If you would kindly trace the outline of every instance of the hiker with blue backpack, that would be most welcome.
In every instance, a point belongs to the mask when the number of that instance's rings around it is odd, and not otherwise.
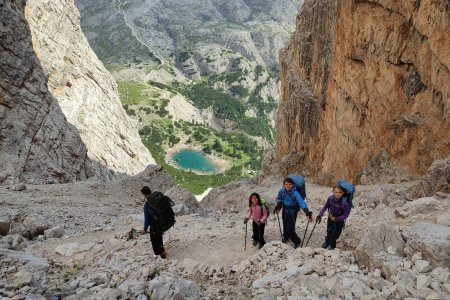
[[[283,232],[282,242],[285,243],[290,239],[294,244],[294,248],[298,248],[301,244],[301,240],[298,236],[296,232],[296,221],[298,212],[301,208],[309,219],[309,222],[312,222],[312,213],[309,209],[304,199],[300,194],[297,187],[297,184],[294,185],[294,180],[292,180],[297,178],[290,178],[293,176],[289,176],[283,180],[283,187],[279,191],[277,197],[277,205],[274,210],[274,213],[277,214],[282,208]],[[296,176],[302,179],[302,177]],[[304,187],[304,180],[303,185]]]
[[[324,243],[322,244],[322,248],[332,250],[336,248],[336,242],[339,238],[345,224],[345,220],[348,218],[352,205],[351,201],[354,192],[354,188],[350,183],[338,181],[338,184],[333,187],[333,195],[329,196],[326,203],[316,218],[316,222],[320,223],[323,215],[327,211],[328,216],[327,223],[327,232]],[[347,188],[342,187],[347,185]]]
[[[253,220],[252,225],[253,233],[252,237],[253,241],[253,245],[256,246],[259,242],[259,248],[262,248],[266,242],[265,243],[264,236],[265,224],[268,216],[268,212],[267,207],[263,202],[260,197],[259,193],[252,193],[249,198],[249,209],[247,217],[245,217],[244,221],[245,225],[251,219]]]

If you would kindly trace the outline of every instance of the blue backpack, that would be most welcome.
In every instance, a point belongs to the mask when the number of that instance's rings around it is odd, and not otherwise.
[[[345,204],[347,200],[351,209],[353,208],[353,204],[352,202],[354,194],[356,190],[354,186],[350,183],[346,181],[342,180],[338,180],[336,183],[336,185],[344,190],[343,201],[342,203]]]
[[[294,185],[299,193],[303,199],[304,201],[306,198],[306,185],[304,177],[294,174],[289,174],[287,177],[294,181]]]

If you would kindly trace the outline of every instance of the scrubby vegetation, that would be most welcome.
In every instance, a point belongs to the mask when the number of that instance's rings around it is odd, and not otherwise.
[[[253,72],[241,67],[243,63],[243,58],[236,58],[232,63],[230,72],[203,77],[190,83],[184,83],[173,81],[170,85],[154,81],[149,81],[145,83],[119,81],[118,86],[122,104],[129,115],[138,119],[141,124],[145,124],[139,132],[144,143],[150,151],[158,164],[163,165],[179,184],[197,195],[212,186],[219,186],[244,176],[256,175],[259,171],[262,154],[262,148],[248,136],[258,136],[272,142],[274,134],[267,117],[276,108],[277,102],[271,97],[265,98],[261,95],[267,93],[263,89],[268,85],[272,71],[258,65]],[[166,150],[181,142],[193,146],[205,153],[220,157],[233,163],[231,169],[221,174],[201,175],[181,170],[165,163]],[[218,132],[202,125],[173,120],[166,109],[171,97],[177,94],[181,94],[195,106],[201,109],[212,108],[215,117],[226,121],[228,125],[237,132]],[[246,81],[252,78],[264,80],[251,89],[247,88]],[[178,58],[180,62],[186,61],[192,53],[183,51]],[[257,112],[255,117],[249,117],[248,108]]]

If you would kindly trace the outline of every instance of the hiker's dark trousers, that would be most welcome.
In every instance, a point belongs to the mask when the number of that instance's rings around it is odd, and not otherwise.
[[[294,244],[300,244],[301,240],[296,233],[295,230],[296,221],[298,212],[298,208],[296,207],[288,208],[290,207],[283,207],[282,213],[283,225],[283,237],[286,241],[290,239]]]
[[[163,242],[163,237],[161,233],[155,232],[154,232],[150,230],[150,237],[153,250],[155,255],[159,255],[164,251]]]
[[[260,225],[253,221],[252,224],[253,234],[252,239],[256,241],[262,246],[266,243],[264,239],[264,235],[265,225],[264,223],[260,223]]]
[[[327,223],[327,235],[325,238],[325,242],[329,245],[333,246],[334,247],[336,246],[336,242],[338,239],[343,229],[345,222],[343,221],[333,221],[332,222],[330,218],[328,218]]]

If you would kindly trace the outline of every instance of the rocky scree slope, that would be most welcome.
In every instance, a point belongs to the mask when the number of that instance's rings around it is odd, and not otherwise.
[[[386,185],[358,186],[353,209],[336,251],[320,249],[326,229],[325,222],[317,225],[307,247],[294,249],[291,244],[281,244],[276,216],[272,215],[267,226],[266,235],[267,244],[260,250],[252,245],[248,235],[247,251],[244,251],[244,230],[243,221],[250,191],[259,191],[267,197],[275,196],[282,179],[259,186],[251,182],[234,183],[212,192],[206,204],[194,202],[193,196],[173,188],[173,183],[161,168],[153,165],[137,176],[122,180],[103,183],[92,181],[58,185],[23,186],[21,190],[0,188],[3,211],[0,221],[3,236],[0,241],[0,294],[7,297],[83,299],[91,298],[114,299],[171,299],[179,297],[189,299],[276,299],[280,297],[317,298],[392,299],[412,297],[420,299],[447,299],[450,294],[449,245],[450,229],[447,216],[450,211],[448,194],[438,192],[433,197],[411,198],[406,196],[420,193],[413,182]],[[145,184],[165,192],[175,200],[178,214],[176,226],[164,236],[169,255],[167,261],[153,255],[148,237],[140,237],[128,240],[128,230],[142,227],[142,199],[138,189]],[[331,192],[330,188],[316,185],[307,180],[308,203],[315,215]],[[300,214],[296,231],[302,236],[306,225],[304,215]],[[428,175],[435,174],[436,170],[430,168]]]
[[[297,19],[296,30],[280,53],[281,89],[282,100],[279,107],[276,127],[277,135],[275,161],[280,161],[279,170],[299,168],[322,181],[331,183],[336,177],[358,180],[363,183],[375,182],[376,178],[368,176],[364,168],[386,154],[389,168],[402,169],[405,177],[391,178],[392,181],[409,180],[411,176],[424,174],[434,160],[449,155],[450,126],[449,117],[450,85],[449,59],[450,33],[449,1],[421,1],[411,2],[310,0],[305,2]]]

